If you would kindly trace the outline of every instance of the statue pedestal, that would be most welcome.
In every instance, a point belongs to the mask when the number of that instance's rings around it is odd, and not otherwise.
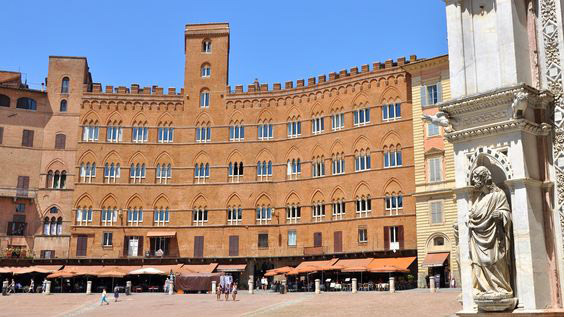
[[[509,310],[513,310],[517,304],[517,298],[513,297],[499,298],[494,298],[487,296],[475,296],[474,299],[475,304],[478,306],[478,312],[501,312]]]

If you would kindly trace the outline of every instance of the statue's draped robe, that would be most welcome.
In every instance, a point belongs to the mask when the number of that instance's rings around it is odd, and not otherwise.
[[[492,191],[486,194],[481,193],[470,211],[469,220],[470,253],[472,262],[472,270],[473,286],[475,294],[480,295],[492,295],[511,296],[513,293],[510,283],[509,260],[510,240],[509,238],[511,221],[510,210],[505,193],[498,188],[494,188]],[[492,215],[497,210],[502,216],[498,219],[494,219]]]

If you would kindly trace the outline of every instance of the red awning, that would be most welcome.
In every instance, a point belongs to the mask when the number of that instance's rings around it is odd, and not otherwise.
[[[448,252],[444,253],[430,253],[426,255],[422,265],[424,267],[436,267],[443,266],[446,259],[448,258],[449,254]]]
[[[408,270],[412,263],[415,261],[416,257],[400,257],[396,258],[375,258],[368,266],[369,271],[385,271],[390,268],[402,270]]]

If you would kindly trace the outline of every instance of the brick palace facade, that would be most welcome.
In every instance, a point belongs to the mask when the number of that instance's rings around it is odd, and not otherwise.
[[[404,65],[420,62],[414,56],[353,68],[294,82],[229,87],[228,83],[229,41],[228,23],[187,25],[185,31],[185,81],[183,89],[138,86],[112,87],[93,82],[86,58],[50,56],[46,88],[40,91],[26,88],[16,73],[0,72],[0,117],[3,177],[1,183],[0,248],[16,257],[26,250],[36,258],[115,259],[130,261],[137,259],[160,258],[276,265],[296,264],[306,258],[416,256],[415,183],[411,77]]]

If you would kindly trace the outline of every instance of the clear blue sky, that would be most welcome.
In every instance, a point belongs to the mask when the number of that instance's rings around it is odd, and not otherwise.
[[[183,84],[184,50],[184,25],[188,23],[229,22],[231,31],[230,46],[230,85],[251,84],[257,77],[262,84],[301,79],[387,59],[415,54],[419,57],[430,57],[447,53],[445,3],[439,0],[378,0],[358,1],[354,0],[296,1],[191,0],[181,1],[126,1],[110,0],[90,1],[35,0],[31,1],[3,1],[0,23],[3,44],[0,50],[0,70],[22,71],[32,88],[37,88],[47,74],[48,55],[87,56],[94,82],[117,86],[134,84],[181,88]]]

